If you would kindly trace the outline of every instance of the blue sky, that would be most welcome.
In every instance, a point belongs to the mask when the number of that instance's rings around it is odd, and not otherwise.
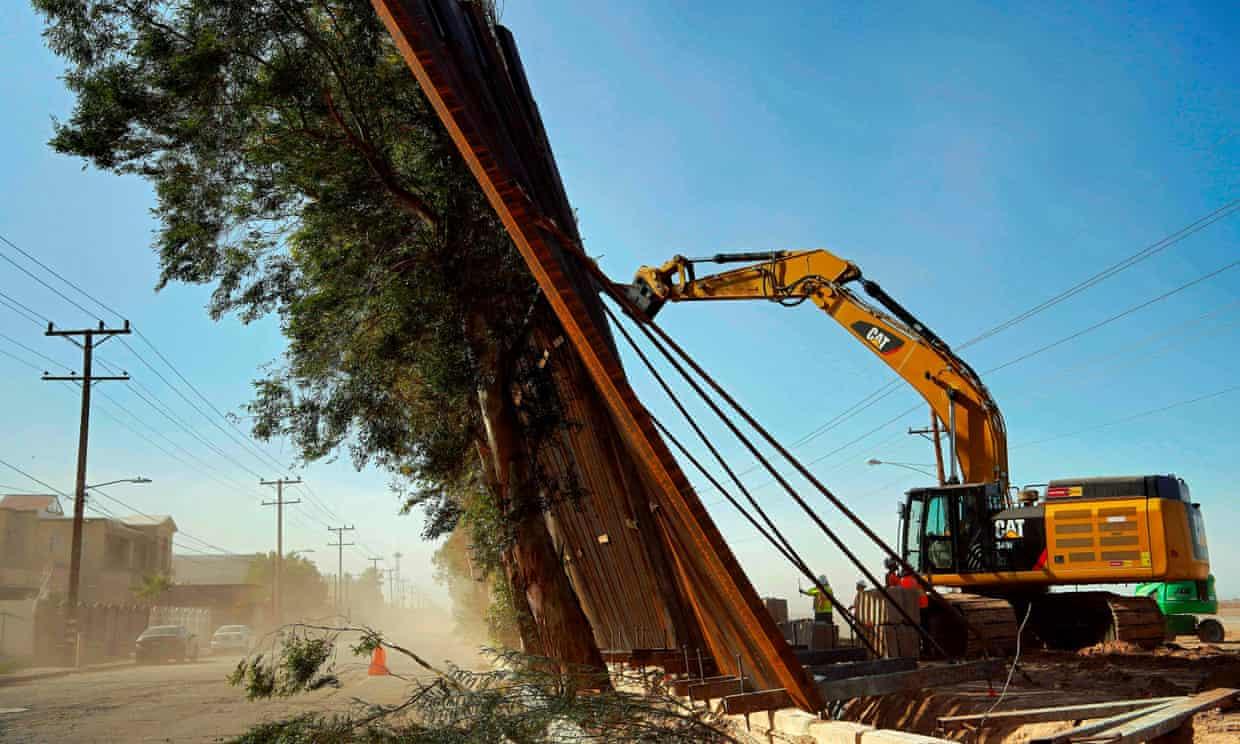
[[[875,6],[823,3],[596,3],[507,0],[502,19],[515,33],[589,250],[617,280],[678,253],[825,247],[853,260],[949,342],[960,343],[1240,196],[1238,19],[1220,3],[1150,10],[1118,5],[997,8],[981,4]],[[1008,420],[1015,483],[1081,475],[1174,472],[1188,479],[1205,510],[1220,593],[1240,596],[1240,550],[1224,528],[1240,515],[1230,486],[1240,478],[1236,455],[1238,391],[1075,436],[1062,436],[1237,385],[1240,268],[1212,278],[1083,337],[986,377]],[[57,63],[42,47],[34,14],[16,2],[0,10],[0,93],[11,102],[0,147],[0,232],[123,310],[216,405],[233,411],[246,399],[257,366],[277,357],[284,346],[273,323],[210,322],[203,288],[172,287],[156,295],[149,190],[142,182],[92,172],[45,149],[51,117],[69,111]],[[660,321],[781,438],[795,440],[885,383],[892,375],[816,310],[749,303],[670,307]],[[274,521],[253,487],[244,492],[212,484],[100,415],[92,441],[92,480],[147,474],[157,482],[112,493],[147,512],[172,512],[184,529],[237,551],[268,548]],[[1090,290],[965,352],[978,369],[989,369],[1240,258],[1240,216],[1220,222]],[[14,423],[0,431],[0,456],[67,490],[71,487],[76,408],[74,396],[37,380],[37,372],[0,355],[0,398]],[[921,410],[816,463],[814,470],[882,535],[894,535],[896,502],[921,476],[898,468],[865,466],[867,458],[929,464],[929,447],[901,432],[927,418]],[[319,497],[358,526],[357,535],[377,552],[405,551],[405,570],[427,572],[431,546],[417,543],[418,518],[397,518],[381,472],[356,473],[344,462],[305,471]],[[711,508],[761,593],[791,596],[796,577],[724,503]],[[808,559],[844,588],[857,576],[782,496],[769,486],[757,491]],[[797,450],[812,461],[867,433],[917,402],[902,389]],[[1,262],[0,289],[67,325],[87,319]],[[74,350],[0,306],[0,331],[72,365]],[[121,348],[109,352],[212,441],[228,442]],[[328,532],[306,513],[290,529],[289,547],[313,547],[324,564]],[[643,371],[629,364],[640,397],[667,422],[675,417]],[[192,443],[119,385],[111,393],[191,449]],[[252,475],[223,461],[229,479],[250,485]],[[346,554],[346,571],[364,567],[360,550]],[[260,470],[257,460],[232,447],[233,456]],[[720,433],[725,453],[740,450]],[[25,355],[0,338],[0,349]]]

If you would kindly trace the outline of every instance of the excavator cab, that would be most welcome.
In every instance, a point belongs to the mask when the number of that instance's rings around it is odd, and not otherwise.
[[[900,550],[906,561],[922,575],[971,573],[998,569],[994,515],[1001,513],[1009,506],[998,483],[981,483],[919,488],[908,491],[904,502],[900,504]]]

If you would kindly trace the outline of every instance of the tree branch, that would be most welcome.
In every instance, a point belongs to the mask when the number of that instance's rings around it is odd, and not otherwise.
[[[337,108],[330,91],[324,89],[323,94],[330,116],[349,142],[363,157],[372,171],[401,207],[411,212],[433,229],[439,225],[439,219],[435,212],[427,202],[398,183],[396,176],[390,165],[370,144],[359,137],[344,120]]]

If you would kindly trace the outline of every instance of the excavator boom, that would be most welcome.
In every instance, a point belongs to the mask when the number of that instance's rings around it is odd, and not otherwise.
[[[808,300],[818,306],[918,392],[945,426],[951,440],[952,466],[958,461],[964,483],[998,482],[1006,495],[1008,480],[1006,433],[999,408],[975,372],[950,347],[874,282],[864,278],[858,266],[823,249],[787,252],[718,254],[709,258],[691,259],[678,256],[659,267],[641,267],[629,289],[631,298],[652,318],[665,302],[766,299],[785,305],[798,305]],[[749,265],[699,277],[695,268],[702,263],[725,264],[742,262]],[[854,286],[862,288],[869,301],[852,290]]]

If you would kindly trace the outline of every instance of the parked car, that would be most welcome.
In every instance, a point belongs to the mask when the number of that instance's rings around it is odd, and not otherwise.
[[[247,625],[223,625],[216,630],[210,641],[210,649],[212,654],[229,653],[248,653],[253,643],[253,632]]]
[[[137,638],[135,652],[136,663],[157,663],[170,659],[179,661],[196,660],[199,654],[198,638],[183,625],[161,625],[149,627]]]

